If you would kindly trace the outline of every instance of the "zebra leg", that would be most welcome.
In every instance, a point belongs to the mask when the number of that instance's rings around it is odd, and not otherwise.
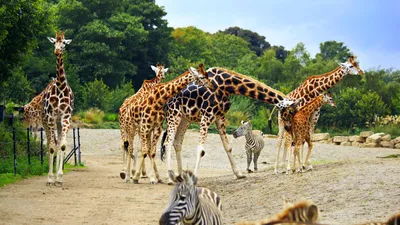
[[[258,167],[257,163],[259,155],[260,155],[260,150],[259,152],[255,152],[254,155],[253,164],[254,162],[254,170],[257,171],[258,171]]]
[[[277,152],[276,161],[275,163],[274,174],[278,174],[279,171],[278,170],[280,162],[280,151],[282,143],[282,140],[284,136],[284,130],[285,132],[283,121],[281,119],[280,112],[278,112],[278,118],[279,128],[277,144]]]
[[[239,179],[247,177],[245,176],[241,173],[241,172],[237,170],[232,153],[232,148],[227,137],[226,132],[225,117],[221,117],[216,119],[215,123],[220,135],[220,137],[227,155],[231,165],[233,172],[236,176]]]
[[[250,168],[250,166],[252,159],[252,152],[250,150],[246,150],[247,160],[247,171],[248,173],[252,173],[253,172]]]

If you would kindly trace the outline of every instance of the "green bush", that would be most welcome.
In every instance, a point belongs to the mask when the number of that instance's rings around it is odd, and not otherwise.
[[[105,113],[103,119],[104,121],[109,122],[114,122],[118,121],[118,114],[114,113]]]

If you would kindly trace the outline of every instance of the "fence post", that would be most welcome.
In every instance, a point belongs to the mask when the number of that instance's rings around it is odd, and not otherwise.
[[[41,128],[40,131],[40,157],[41,165],[43,165],[43,128]]]
[[[17,168],[17,160],[16,156],[17,158],[16,151],[16,136],[15,127],[12,128],[13,134],[13,145],[14,161],[14,176],[16,175],[17,171],[16,172]]]
[[[77,129],[73,128],[73,145],[74,153],[73,151],[74,157],[74,165],[77,166],[77,160],[76,149],[77,151],[76,146],[76,141],[75,130]]]
[[[31,151],[30,146],[30,129],[28,126],[27,131],[27,143],[28,159],[28,165],[31,165],[31,160],[30,155],[31,157],[30,153],[31,153],[30,149]]]
[[[78,126],[77,130],[78,138],[78,160],[80,166],[81,164],[81,152],[80,145],[81,147],[80,140],[80,129]]]

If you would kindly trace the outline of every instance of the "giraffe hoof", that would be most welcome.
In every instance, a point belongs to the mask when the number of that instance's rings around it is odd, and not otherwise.
[[[126,176],[126,175],[125,171],[121,171],[120,174],[121,179],[125,180]]]
[[[149,177],[145,174],[143,174],[142,173],[141,178],[147,178]]]
[[[171,182],[166,183],[169,185],[173,185],[175,183]]]
[[[139,180],[133,179],[133,184],[139,184]]]
[[[151,181],[150,183],[151,185],[155,185],[155,181]]]
[[[253,173],[254,172],[250,169],[247,169],[248,174],[249,173]]]
[[[237,179],[242,179],[246,178],[246,176],[241,174],[241,173],[237,175]]]
[[[46,182],[46,186],[54,186],[54,182]]]
[[[54,185],[55,186],[61,186],[59,187],[63,186],[63,182],[59,181],[56,181]]]
[[[160,181],[159,179],[157,183],[161,184],[165,184],[164,183],[160,178]]]
[[[124,182],[125,183],[130,183],[130,180],[129,179],[125,179]]]

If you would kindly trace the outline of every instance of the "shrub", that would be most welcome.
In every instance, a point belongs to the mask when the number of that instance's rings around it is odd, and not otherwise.
[[[104,112],[96,108],[92,108],[87,111],[86,112],[84,117],[83,122],[93,124],[99,124],[103,122],[104,114]]]
[[[104,121],[111,122],[116,122],[118,119],[118,114],[114,113],[105,113],[105,114],[103,118]]]

